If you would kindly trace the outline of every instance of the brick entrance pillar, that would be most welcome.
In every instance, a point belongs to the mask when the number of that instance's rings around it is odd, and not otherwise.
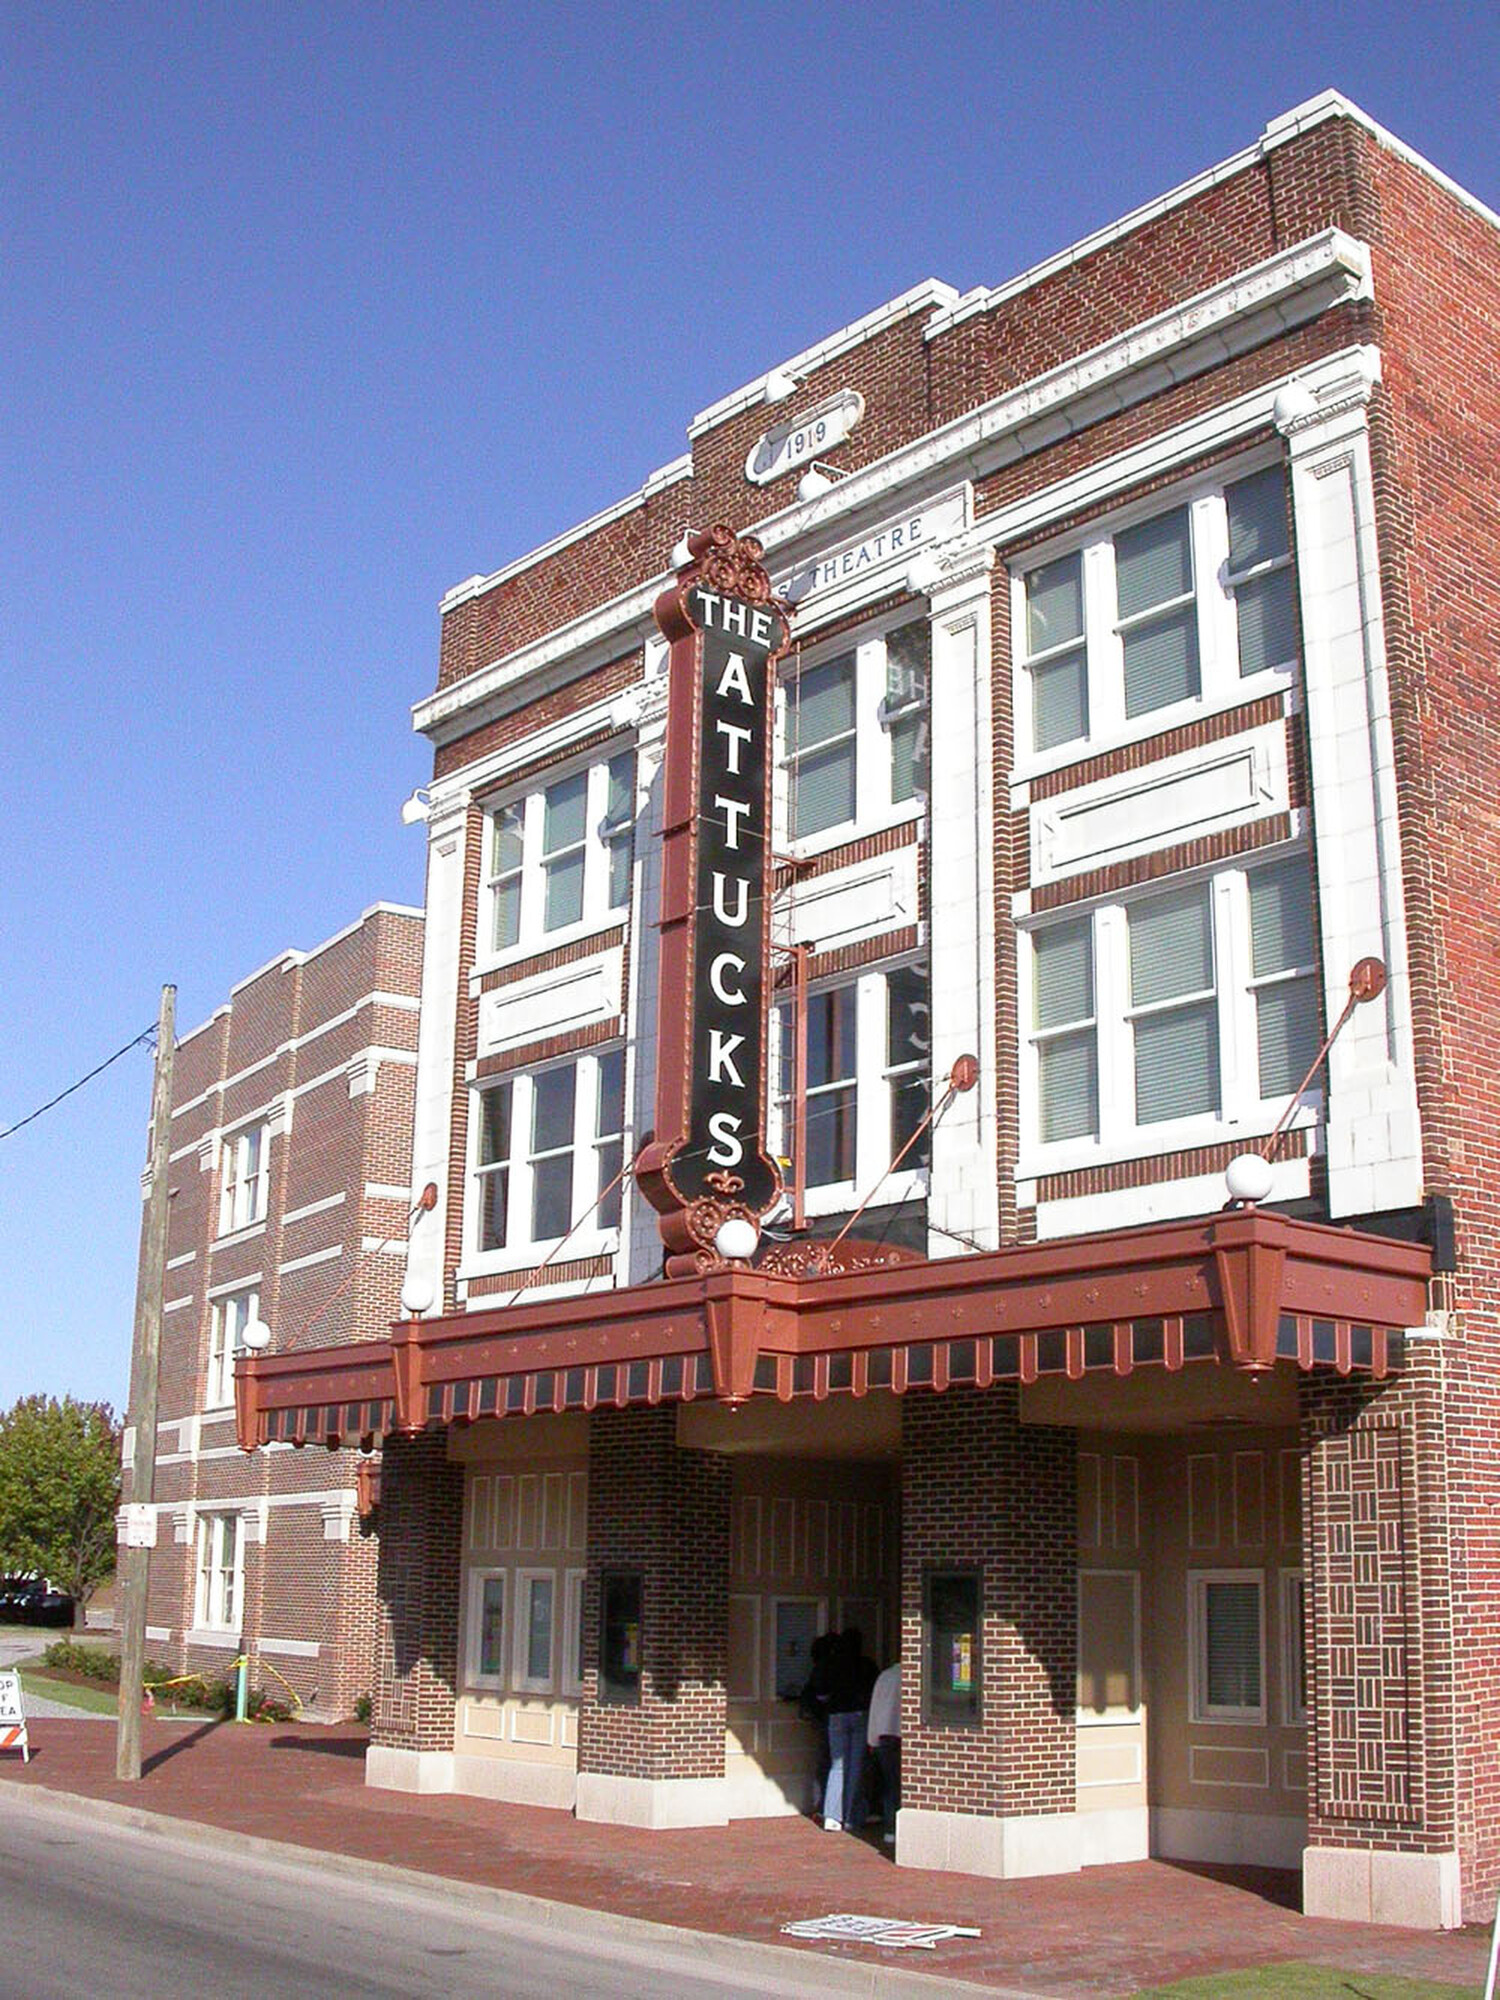
[[[1066,1872],[1078,1869],[1080,1845],[1074,1833],[1076,1752],[1076,1451],[1073,1431],[1020,1425],[1014,1384],[978,1391],[954,1389],[935,1395],[908,1394],[903,1402],[902,1711],[902,1808],[898,1819],[897,1858],[901,1864],[1005,1877]],[[923,1718],[923,1577],[941,1568],[978,1570],[981,1579],[980,1714],[977,1726],[935,1726]]]
[[[730,1463],[723,1455],[678,1449],[673,1408],[642,1411],[596,1411],[591,1419],[583,1698],[579,1720],[577,1817],[648,1826],[723,1824],[728,1819],[725,1754]],[[608,1706],[599,1700],[600,1578],[609,1569],[641,1576],[640,1705]]]
[[[1449,1497],[1439,1347],[1413,1339],[1401,1380],[1380,1386],[1309,1375],[1301,1383],[1308,1732],[1308,1845],[1304,1857],[1304,1908],[1310,1913],[1438,1929],[1460,1923],[1460,1838],[1454,1716],[1455,1631],[1450,1569]]]
[[[376,1674],[367,1782],[407,1790],[452,1790],[458,1647],[463,1494],[463,1468],[448,1462],[443,1433],[428,1433],[413,1439],[389,1438],[384,1447],[379,1517]]]

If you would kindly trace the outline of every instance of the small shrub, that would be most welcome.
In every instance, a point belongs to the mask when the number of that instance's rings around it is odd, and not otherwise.
[[[103,1685],[118,1685],[120,1674],[119,1655],[107,1647],[70,1640],[59,1640],[48,1645],[43,1654],[43,1667],[61,1672],[75,1674],[84,1679]]]
[[[356,1699],[354,1706],[354,1721],[368,1727],[372,1719],[373,1707],[372,1695],[363,1694]]]

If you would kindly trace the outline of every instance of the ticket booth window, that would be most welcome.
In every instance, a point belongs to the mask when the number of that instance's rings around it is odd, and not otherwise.
[[[924,1576],[923,1623],[924,1649],[923,1694],[924,1721],[933,1726],[973,1726],[979,1723],[981,1678],[980,1615],[980,1573],[971,1569],[930,1569]]]
[[[601,1603],[599,1701],[606,1705],[639,1706],[641,1699],[641,1639],[642,1579],[638,1572],[606,1571],[601,1578]]]

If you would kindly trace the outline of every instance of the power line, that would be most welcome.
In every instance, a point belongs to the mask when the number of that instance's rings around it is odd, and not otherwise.
[[[92,1080],[126,1054],[154,1037],[157,1031],[155,1022],[101,1063],[29,1114],[0,1132],[0,1140],[7,1138],[37,1119]]]

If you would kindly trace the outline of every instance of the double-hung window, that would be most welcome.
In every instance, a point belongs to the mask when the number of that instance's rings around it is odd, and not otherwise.
[[[786,838],[819,844],[910,815],[928,788],[930,626],[923,618],[898,626],[808,662],[787,679],[782,720],[782,755]]]
[[[634,817],[635,757],[628,749],[598,764],[574,769],[525,794],[499,802],[487,813],[484,832],[482,942],[490,957],[539,946],[601,926],[629,903]]]
[[[1032,1145],[1120,1157],[1172,1144],[1208,1143],[1235,1125],[1245,1125],[1247,1138],[1269,1129],[1304,1078],[1320,1044],[1320,1023],[1310,872],[1305,855],[1294,855],[1150,890],[1035,926],[1027,936],[1030,1044],[1028,1132]]]
[[[928,1134],[920,1129],[930,1101],[930,1028],[926,966],[906,965],[813,990],[807,1000],[805,1022],[805,1182],[814,1211],[830,1210],[871,1189],[908,1144],[896,1175],[910,1175],[928,1166]],[[781,1154],[790,1159],[796,1150],[796,1075],[798,1024],[795,1002],[785,1002],[776,1009],[777,1099]]]
[[[624,1155],[624,1051],[616,1047],[486,1085],[477,1092],[473,1176],[473,1249],[480,1253],[543,1248],[566,1236],[577,1222],[580,1249],[597,1248],[600,1236],[619,1228],[621,1209],[619,1176]]]
[[[1192,1713],[1195,1722],[1263,1723],[1266,1718],[1264,1691],[1264,1605],[1261,1573],[1253,1570],[1193,1572],[1189,1577]]]
[[[222,1143],[219,1197],[218,1232],[221,1236],[263,1221],[266,1215],[269,1186],[270,1148],[269,1132],[263,1123],[226,1137]]]
[[[1087,536],[1075,546],[1024,569],[1015,579],[1013,608],[1018,635],[1017,754],[1019,762],[1140,735],[1200,707],[1221,707],[1241,698],[1241,683],[1264,675],[1291,676],[1298,654],[1286,481],[1279,463]]]
[[[238,1630],[242,1607],[243,1521],[238,1511],[200,1514],[197,1526],[197,1581],[195,1605],[195,1625],[206,1630],[232,1632]]]
[[[234,1362],[248,1351],[244,1338],[245,1330],[259,1315],[259,1291],[251,1288],[222,1296],[212,1303],[210,1351],[207,1387],[207,1408],[223,1407],[234,1401]]]

